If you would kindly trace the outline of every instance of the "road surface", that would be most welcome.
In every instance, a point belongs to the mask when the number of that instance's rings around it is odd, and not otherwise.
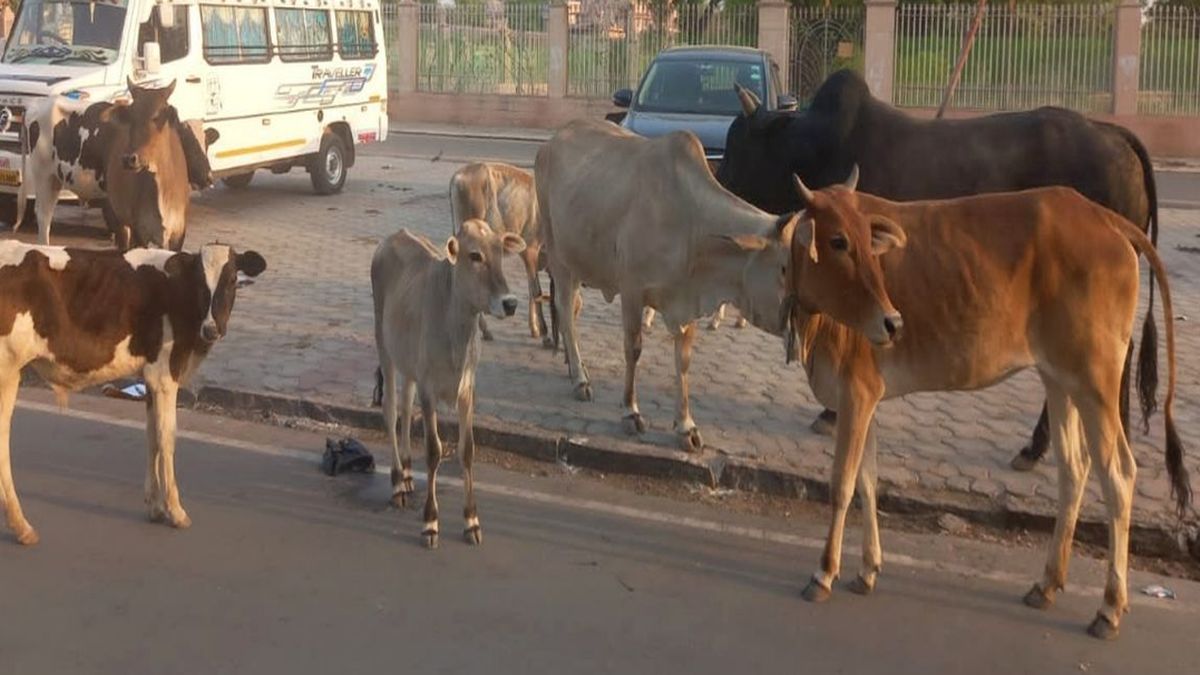
[[[178,468],[183,500],[195,524],[187,532],[145,522],[141,501],[144,441],[139,404],[75,396],[71,412],[61,415],[47,392],[25,388],[16,417],[13,444],[17,488],[42,540],[36,548],[20,548],[6,532],[0,539],[0,671],[8,675],[55,673],[557,673],[951,673],[1193,673],[1199,660],[1200,584],[1133,573],[1132,606],[1117,644],[1099,643],[1082,632],[1098,605],[1102,570],[1096,560],[1075,559],[1072,585],[1055,608],[1042,614],[1021,606],[1020,598],[1041,566],[1040,549],[991,545],[945,536],[884,531],[886,568],[875,596],[862,599],[839,588],[828,605],[806,604],[798,595],[817,558],[823,523],[807,515],[751,515],[710,504],[642,496],[560,467],[528,464],[520,473],[485,464],[477,471],[484,544],[474,549],[457,537],[461,492],[450,480],[441,491],[443,541],[436,552],[419,547],[419,512],[384,508],[389,489],[381,443],[371,440],[381,474],[327,478],[315,469],[323,435],[182,413]],[[1175,601],[1149,599],[1136,590],[1151,581],[1165,583],[1181,596]],[[846,573],[857,568],[849,546]]]
[[[519,140],[472,135],[470,128],[464,128],[461,135],[452,136],[426,132],[410,133],[392,131],[387,142],[375,151],[413,158],[428,158],[437,157],[449,161],[467,161],[483,159],[512,163],[531,168],[540,141],[531,139]],[[1200,171],[1157,171],[1156,176],[1161,208],[1181,208],[1200,209]]]

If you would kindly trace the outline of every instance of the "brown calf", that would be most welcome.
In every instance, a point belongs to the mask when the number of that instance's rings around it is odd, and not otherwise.
[[[1036,367],[1047,390],[1052,434],[1059,470],[1059,513],[1044,575],[1024,599],[1033,607],[1048,607],[1065,584],[1070,548],[1087,474],[1092,463],[1100,470],[1110,525],[1109,571],[1103,606],[1088,631],[1099,638],[1114,638],[1127,603],[1126,570],[1135,461],[1122,430],[1118,404],[1124,358],[1133,325],[1138,296],[1138,253],[1146,255],[1161,286],[1164,314],[1172,316],[1167,277],[1151,243],[1135,225],[1067,188],[1045,188],[944,201],[896,203],[838,188],[812,193],[799,185],[809,216],[795,234],[788,274],[793,330],[811,387],[822,404],[839,412],[831,484],[833,516],[821,565],[803,594],[807,600],[826,600],[839,573],[844,522],[858,480],[864,516],[863,567],[850,589],[861,594],[871,592],[881,565],[876,505],[874,411],[881,400],[919,391],[971,390],[989,386],[1024,368]],[[1167,439],[1166,462],[1180,509],[1191,499],[1172,414],[1175,380],[1174,330],[1167,320],[1169,382],[1164,411]],[[882,228],[896,250],[879,257]],[[894,303],[904,320],[886,325]]]

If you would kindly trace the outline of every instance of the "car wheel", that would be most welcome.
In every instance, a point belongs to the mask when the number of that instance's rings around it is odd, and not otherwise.
[[[324,136],[319,151],[310,162],[309,170],[314,191],[321,195],[328,195],[335,194],[341,191],[347,178],[346,151],[344,142],[338,134],[328,131]]]
[[[222,178],[222,182],[228,189],[239,190],[244,189],[249,186],[255,173],[252,171],[245,173],[232,175]]]

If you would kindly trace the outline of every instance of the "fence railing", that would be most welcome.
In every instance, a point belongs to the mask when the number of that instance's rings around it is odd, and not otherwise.
[[[546,96],[548,85],[548,43],[546,29],[548,5],[528,4],[454,6],[424,5],[420,6],[417,86],[419,90],[434,92],[507,94]]]
[[[1145,12],[1142,30],[1140,84],[1138,113],[1150,115],[1200,115],[1200,8],[1175,6],[1157,6]]]
[[[850,68],[862,73],[864,65],[865,6],[793,6],[789,13],[789,49],[788,88],[802,103],[807,102],[828,76],[839,69]]]
[[[568,13],[568,59],[567,96],[607,98],[617,89],[635,87],[646,68],[659,51],[672,46],[709,44],[755,46],[757,42],[758,12],[755,6],[737,6],[719,10],[706,5],[685,5],[674,8],[651,9],[639,4],[620,7],[598,6]]]
[[[989,6],[952,103],[955,108],[994,110],[1024,109],[1044,105],[1058,105],[1088,112],[1108,112],[1112,107],[1114,30],[1113,3],[1069,5],[1016,4],[1015,11],[1003,6]],[[976,9],[971,5],[902,5],[897,10],[896,41],[895,101],[902,106],[937,107]]]

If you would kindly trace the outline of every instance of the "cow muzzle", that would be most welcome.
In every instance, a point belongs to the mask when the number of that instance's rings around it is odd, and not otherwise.
[[[518,305],[518,300],[514,295],[508,294],[493,299],[490,310],[493,315],[498,318],[512,317],[515,313]]]
[[[201,339],[207,344],[212,344],[216,342],[221,338],[221,334],[215,322],[205,322],[201,328]]]
[[[904,325],[903,319],[900,313],[895,311],[883,314],[878,324],[878,328],[868,336],[875,346],[889,346],[898,340],[902,336]]]
[[[141,161],[139,156],[135,153],[132,153],[122,156],[122,165],[126,170],[133,171],[140,171],[145,168]]]

